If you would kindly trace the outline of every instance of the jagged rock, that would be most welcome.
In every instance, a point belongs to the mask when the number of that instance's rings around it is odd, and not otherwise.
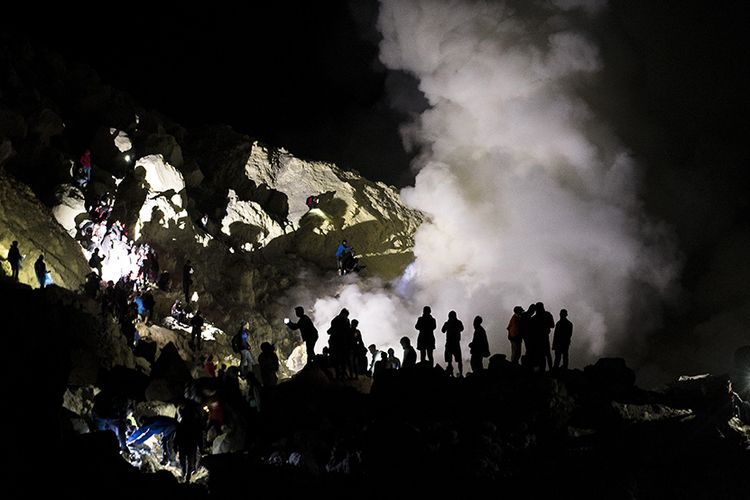
[[[684,417],[691,415],[692,411],[688,409],[679,409],[659,404],[647,404],[643,405],[614,402],[610,403],[622,420],[634,422],[645,422]]]
[[[149,400],[135,403],[133,406],[133,415],[139,422],[146,417],[159,415],[177,418],[178,406],[172,403],[156,400]],[[148,388],[147,390],[147,397],[148,395]]]
[[[202,182],[204,180],[204,176],[198,165],[193,161],[191,162],[186,162],[183,166],[181,170],[183,174],[185,184],[187,188],[195,188],[199,186]]]
[[[114,138],[114,145],[121,153],[125,153],[131,151],[133,147],[132,142],[126,132],[120,130]]]
[[[699,412],[714,412],[719,408],[728,404],[727,384],[728,376],[715,376],[708,374],[695,376],[682,376],[676,381],[669,385],[665,395],[669,404],[679,408],[690,408]]]
[[[36,134],[41,144],[48,144],[51,137],[62,134],[64,130],[64,125],[62,120],[58,114],[46,107],[32,116],[29,122],[29,128],[32,133]]]
[[[184,388],[184,384],[177,381],[159,378],[151,381],[145,391],[145,397],[147,401],[179,401],[183,396]]]
[[[7,109],[0,109],[0,136],[6,137],[12,141],[19,141],[25,138],[27,134],[27,126],[23,115],[14,111]]]
[[[178,169],[182,169],[184,163],[182,149],[173,136],[166,134],[160,134],[154,133],[149,135],[144,142],[139,148],[139,151],[142,156],[157,155],[161,155],[165,162],[173,166]]]
[[[104,390],[111,390],[117,393],[123,394],[130,399],[138,401],[145,399],[145,391],[150,381],[147,376],[135,370],[121,366],[115,366],[110,370],[101,372],[97,385]]]
[[[147,190],[146,199],[139,211],[139,216],[135,226],[134,239],[138,240],[143,230],[143,226],[148,223],[156,223],[165,229],[176,228],[184,230],[187,213],[184,208],[183,193],[185,186],[181,173],[168,163],[166,163],[161,155],[152,155],[138,159],[135,165],[136,170],[140,168],[145,171],[145,181]]]
[[[80,247],[53,218],[49,210],[42,205],[27,186],[0,172],[0,254],[6,255],[12,241],[17,239],[23,258],[19,277],[22,282],[38,286],[37,280],[34,274],[33,265],[38,255],[44,254],[47,267],[56,283],[67,288],[76,289],[83,283],[90,269]],[[7,262],[3,261],[5,271],[9,276],[10,270]]]
[[[93,407],[93,399],[100,390],[91,384],[86,386],[78,386],[80,387],[69,386],[66,390],[63,397],[63,407],[80,416],[89,416]]]
[[[285,233],[284,228],[266,213],[257,202],[239,200],[234,190],[230,189],[227,196],[228,202],[226,209],[226,215],[221,222],[221,231],[232,239],[233,245],[248,251],[264,246],[269,242]]]
[[[288,200],[288,221],[294,229],[300,229],[278,246],[286,251],[292,251],[324,267],[331,266],[331,252],[342,238],[348,239],[370,269],[376,273],[390,278],[400,273],[412,257],[413,235],[423,218],[419,212],[409,209],[402,204],[398,193],[393,187],[368,181],[354,172],[346,171],[327,163],[306,161],[296,158],[284,150],[272,150],[254,142],[245,166],[245,175],[257,185],[264,185],[274,191],[284,192]],[[320,195],[319,209],[310,211],[305,203],[308,195]]]
[[[620,358],[601,358],[593,365],[586,366],[583,373],[588,377],[592,384],[602,389],[613,392],[623,392],[632,388],[635,383],[635,374],[633,370],[627,367],[624,359]]]
[[[183,383],[191,380],[190,371],[174,344],[169,343],[162,348],[158,360],[153,364],[151,376],[155,379],[162,378],[176,381]]]
[[[52,209],[52,213],[57,221],[68,233],[71,237],[75,237],[80,223],[89,216],[85,207],[85,201],[83,193],[77,188],[68,184],[68,185],[59,185],[55,192],[55,198],[57,202]]]
[[[110,174],[120,179],[125,176],[131,164],[125,159],[126,153],[122,152],[117,143],[123,144],[120,135],[120,130],[113,128],[104,126],[99,128],[95,134],[90,146],[93,164],[93,169],[92,174],[97,170],[102,169],[106,171]]]
[[[0,167],[2,167],[5,163],[14,153],[12,144],[9,139],[5,138],[0,135]]]
[[[136,347],[133,352],[134,356],[142,358],[146,360],[147,362],[152,363],[155,361],[158,347],[156,343],[146,340],[142,338],[138,343]]]

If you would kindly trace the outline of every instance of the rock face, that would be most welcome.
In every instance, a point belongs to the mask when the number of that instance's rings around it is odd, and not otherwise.
[[[411,259],[414,233],[423,219],[419,212],[409,209],[402,204],[398,193],[393,187],[368,181],[355,172],[346,171],[328,163],[304,161],[283,150],[270,149],[254,142],[245,167],[245,175],[256,184],[285,194],[288,201],[287,221],[293,231],[288,245],[282,245],[285,251],[296,251],[321,266],[329,266],[331,261],[331,249],[335,249],[340,239],[345,238],[363,258],[364,263],[377,274],[390,277],[403,271],[404,263]],[[309,195],[319,196],[320,203],[317,209],[310,211],[305,202]]]
[[[47,267],[55,283],[66,288],[77,289],[83,282],[90,269],[79,245],[53,217],[48,208],[44,207],[29,188],[18,181],[0,172],[0,255],[6,256],[12,241],[19,241],[19,247],[24,258],[22,262],[19,277],[22,282],[38,286],[34,271],[34,263],[39,254],[44,254]],[[3,269],[6,274],[10,274],[9,264],[3,260]]]
[[[12,87],[0,82],[5,100],[0,115],[0,161],[8,174],[0,178],[0,252],[5,252],[14,238],[27,258],[20,278],[33,284],[32,262],[44,250],[56,284],[77,290],[89,270],[87,260],[96,246],[105,257],[103,273],[107,280],[138,272],[134,250],[146,243],[158,253],[159,269],[170,272],[173,291],[181,290],[183,265],[189,258],[196,269],[191,290],[207,320],[231,335],[247,319],[252,323],[252,344],[256,353],[261,341],[273,342],[284,360],[300,342],[298,336],[291,336],[277,318],[281,299],[306,276],[325,287],[328,280],[337,280],[334,253],[341,239],[349,240],[369,275],[389,280],[398,276],[412,260],[413,236],[423,217],[403,205],[395,188],[364,179],[358,174],[327,163],[303,160],[282,149],[268,147],[223,125],[186,130],[158,113],[138,107],[129,96],[103,84],[94,71],[83,66],[69,67],[59,56],[24,45],[22,57],[0,59],[0,70],[16,79]],[[91,150],[91,180],[82,188],[72,177],[85,150]],[[106,193],[112,201],[110,217],[101,221],[92,209]],[[319,197],[319,206],[310,210],[304,201],[311,195]]]

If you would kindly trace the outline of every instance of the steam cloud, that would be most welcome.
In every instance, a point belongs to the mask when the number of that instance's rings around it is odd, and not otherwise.
[[[402,295],[376,290],[366,291],[367,285],[348,284],[336,298],[319,299],[314,308],[319,325],[346,306],[359,318],[365,342],[397,347],[402,334],[415,338],[414,323],[423,305],[430,304],[440,326],[452,308],[465,323],[464,347],[471,338],[471,321],[476,314],[484,317],[493,352],[509,352],[505,329],[514,306],[542,300],[556,318],[560,308],[567,308],[574,325],[573,361],[578,365],[626,344],[636,344],[658,309],[658,299],[668,293],[677,270],[666,232],[643,215],[638,198],[638,170],[631,157],[580,96],[601,65],[597,48],[581,29],[595,17],[601,3],[570,0],[512,4],[499,2],[382,0],[380,13],[381,61],[389,68],[414,74],[430,106],[403,129],[405,141],[420,148],[415,186],[402,190],[404,202],[426,213],[430,219],[417,231],[415,251],[416,259],[399,285]],[[437,334],[438,354],[445,338]]]

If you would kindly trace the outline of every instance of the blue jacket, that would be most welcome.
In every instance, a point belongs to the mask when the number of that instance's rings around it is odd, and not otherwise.
[[[337,249],[335,256],[338,258],[342,256],[345,251],[347,250],[347,246],[343,245],[345,244],[340,244]]]

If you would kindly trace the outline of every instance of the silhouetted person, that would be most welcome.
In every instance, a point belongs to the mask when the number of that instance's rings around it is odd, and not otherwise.
[[[191,319],[190,323],[192,327],[191,341],[192,345],[195,350],[200,350],[202,341],[202,328],[204,324],[204,320],[202,316],[197,309],[194,315]]]
[[[300,330],[301,338],[305,343],[308,363],[312,362],[315,357],[315,345],[318,339],[318,332],[312,321],[304,312],[304,308],[298,305],[295,309],[295,314],[299,319],[297,323],[287,322],[288,329],[296,330]]]
[[[380,351],[379,353],[380,355],[376,360],[375,356],[373,357],[374,363],[372,370],[372,375],[374,379],[381,378],[382,374],[389,370],[389,364],[387,354],[388,353]]]
[[[403,349],[403,359],[402,368],[404,369],[414,367],[416,364],[417,358],[416,351],[411,344],[410,339],[405,336],[400,339],[400,344]]]
[[[554,319],[551,313],[546,311],[542,302],[537,302],[534,316],[532,319],[532,326],[533,334],[538,345],[538,363],[542,370],[545,371],[545,363],[548,370],[552,370],[553,362],[550,347],[550,341],[549,337],[551,332],[555,325]]]
[[[521,357],[522,350],[521,319],[524,312],[523,308],[520,306],[516,306],[513,310],[514,313],[511,318],[507,326],[508,336],[511,346],[511,362],[514,364],[518,364]]]
[[[34,266],[35,274],[39,283],[40,288],[44,288],[46,284],[46,276],[47,270],[43,255],[39,255],[38,259],[35,262]]]
[[[94,402],[91,413],[96,429],[100,431],[110,431],[114,433],[117,438],[121,450],[127,450],[126,437],[128,406],[128,400],[124,395],[116,391],[109,389],[104,389],[94,397]]]
[[[445,360],[447,364],[447,370],[453,371],[452,362],[455,357],[460,377],[463,373],[460,343],[461,333],[464,329],[462,322],[457,319],[456,311],[449,311],[448,320],[443,324],[441,331],[446,334],[445,355]]]
[[[566,309],[561,309],[560,314],[560,319],[555,325],[552,345],[552,349],[555,351],[554,364],[554,368],[558,368],[560,366],[560,362],[562,359],[562,369],[568,369],[569,353],[568,355],[572,334],[573,324],[567,319],[568,313]]]
[[[96,269],[99,276],[102,277],[102,265],[103,259],[99,252],[99,248],[96,248],[91,256],[89,260],[89,265],[92,269]]]
[[[203,367],[206,373],[211,377],[216,377],[216,366],[213,359],[213,355],[208,355],[203,363]]]
[[[434,330],[436,329],[436,320],[431,315],[431,309],[428,305],[423,308],[423,315],[418,318],[415,328],[419,333],[417,339],[417,349],[420,353],[420,361],[425,361],[426,358],[431,364],[434,364],[433,353],[435,346]]]
[[[347,240],[343,239],[337,248],[335,255],[337,262],[337,269],[339,274],[342,275],[344,274],[343,263],[344,255],[348,247]]]
[[[277,373],[279,369],[279,360],[273,345],[268,342],[263,342],[260,347],[261,351],[259,355],[258,360],[261,376],[261,382],[264,387],[271,387],[277,385],[278,379]]]
[[[365,374],[367,371],[368,362],[367,361],[367,347],[364,345],[360,330],[357,328],[359,323],[357,319],[352,319],[351,323],[352,335],[352,353],[351,351],[352,360],[353,374],[358,375]]]
[[[91,179],[92,163],[90,150],[86,149],[82,155],[80,159],[80,169],[77,173],[76,177],[76,181],[81,188],[87,186]]]
[[[344,379],[346,376],[346,371],[350,355],[353,342],[352,337],[351,325],[349,319],[349,311],[344,307],[337,316],[331,321],[331,325],[327,332],[329,335],[329,352],[331,364],[334,367],[337,379]]]
[[[155,435],[161,435],[161,443],[163,454],[161,463],[165,465],[170,461],[174,459],[174,437],[178,423],[177,419],[170,417],[157,415],[155,416],[144,417],[141,426],[134,431],[127,440],[127,444],[132,445],[142,445],[151,437]]]
[[[201,407],[195,401],[187,400],[179,410],[179,421],[177,425],[174,439],[176,448],[179,456],[183,478],[187,483],[196,469],[199,448],[202,443],[203,438],[202,433],[205,423],[205,419]]]
[[[144,322],[148,325],[154,314],[155,303],[155,299],[150,289],[148,289],[142,293],[142,297],[143,303],[146,313],[144,318]]]
[[[182,282],[183,290],[186,304],[190,304],[190,289],[193,282],[192,276],[194,273],[194,269],[192,265],[190,260],[187,260],[183,267]]]
[[[170,311],[170,315],[179,323],[185,324],[187,321],[186,314],[181,300],[178,297],[173,304]]]
[[[84,294],[93,299],[95,299],[99,290],[100,282],[100,276],[96,272],[92,271],[86,276],[86,280],[84,283]]]
[[[10,248],[8,252],[7,259],[11,267],[12,273],[12,279],[18,282],[19,278],[20,263],[22,258],[18,245],[18,241],[13,241]]]
[[[476,316],[473,321],[474,331],[473,337],[471,342],[469,345],[471,357],[470,358],[471,372],[478,373],[484,369],[483,364],[483,358],[490,356],[489,346],[486,332],[482,325],[483,320],[481,316]]]
[[[369,374],[372,376],[374,373],[375,365],[381,358],[381,354],[385,354],[378,350],[376,344],[372,344],[368,346],[368,350],[372,357],[370,363],[369,370]]]
[[[240,339],[239,351],[241,360],[239,370],[240,374],[243,378],[247,379],[252,370],[253,360],[250,348],[249,338],[250,334],[249,329],[250,325],[249,322],[245,322],[242,326],[239,332],[239,341]]]
[[[161,291],[169,292],[171,288],[171,276],[168,271],[164,270],[159,275],[157,282],[157,286]]]
[[[532,368],[538,364],[537,360],[539,356],[536,352],[540,351],[534,342],[533,327],[533,318],[536,308],[536,304],[530,304],[526,311],[521,313],[518,325],[519,327],[519,332],[525,348],[525,355],[522,356],[522,364],[527,367]]]
[[[387,361],[388,365],[388,369],[397,370],[401,368],[401,363],[399,359],[395,356],[395,352],[393,348],[388,348],[387,352],[388,354]]]

